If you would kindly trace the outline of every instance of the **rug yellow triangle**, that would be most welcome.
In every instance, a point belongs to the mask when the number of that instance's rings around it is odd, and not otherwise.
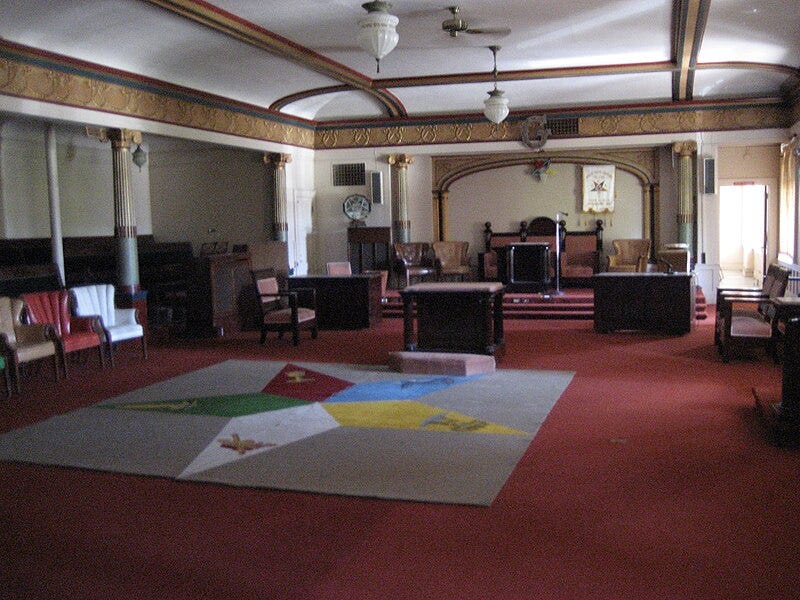
[[[375,402],[364,402],[323,404],[324,408],[344,427],[355,427],[397,429],[407,429],[427,431],[437,431],[518,435],[529,435],[529,433],[426,404],[412,401],[377,401]]]

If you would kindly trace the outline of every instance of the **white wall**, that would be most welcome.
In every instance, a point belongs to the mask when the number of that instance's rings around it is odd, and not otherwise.
[[[267,183],[268,171],[260,152],[175,140],[161,140],[150,150],[149,163],[151,191],[151,205],[155,239],[161,241],[190,241],[196,253],[203,242],[226,241],[230,244],[268,241],[272,216],[272,203],[268,202]]]
[[[57,159],[62,231],[63,236],[109,236],[114,234],[114,205],[111,143],[87,137],[83,129],[61,125],[56,132]],[[3,235],[8,238],[50,237],[50,219],[46,159],[45,124],[37,121],[9,120],[0,129],[0,199],[2,203]],[[139,172],[138,168],[131,164],[131,193],[134,204],[138,234],[152,234],[148,172],[146,168]]]
[[[470,175],[453,183],[448,198],[448,231],[450,239],[470,241],[470,256],[474,262],[476,253],[483,251],[483,230],[485,221],[490,221],[494,232],[518,231],[520,222],[543,216],[555,219],[557,212],[569,213],[565,220],[569,231],[593,230],[598,217],[604,221],[604,250],[609,252],[614,238],[637,238],[643,236],[643,201],[642,186],[638,178],[620,169],[615,170],[615,211],[611,214],[596,215],[582,212],[582,165],[570,163],[552,163],[550,175],[538,182],[531,174],[531,167],[523,165],[505,167]]]

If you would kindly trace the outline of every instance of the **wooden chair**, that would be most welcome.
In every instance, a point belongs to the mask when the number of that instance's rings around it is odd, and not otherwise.
[[[254,274],[254,283],[259,299],[262,315],[260,343],[264,345],[268,331],[277,332],[280,340],[285,332],[291,332],[294,347],[299,344],[299,334],[301,329],[310,329],[312,339],[317,339],[318,331],[316,312],[316,299],[315,290],[309,289],[286,291],[279,289],[277,277],[260,277]],[[311,306],[300,306],[300,300],[301,291],[304,298]]]
[[[104,333],[104,337],[109,351],[111,364],[114,365],[114,345],[124,341],[140,339],[141,343],[142,355],[147,359],[147,348],[143,325],[139,322],[138,311],[133,308],[117,308],[115,304],[115,286],[110,284],[97,284],[72,288],[70,292],[72,297],[72,307],[75,315],[85,317],[98,316]]]
[[[419,277],[434,276],[436,273],[436,269],[429,257],[430,249],[430,244],[423,242],[410,242],[408,243],[395,243],[394,248],[396,256],[401,265],[405,276],[406,286],[410,285],[413,277]]]
[[[769,299],[783,296],[787,288],[790,274],[789,270],[777,264],[773,264],[768,267],[761,288],[717,288],[716,301],[715,344],[719,345],[721,337],[721,331],[725,324],[725,315],[721,312],[725,306],[725,299],[734,297],[755,299],[754,303],[739,302],[736,306],[731,307],[732,314],[737,312],[742,316],[747,316],[747,311],[758,310],[765,317],[773,308]]]
[[[647,239],[616,239],[611,242],[616,253],[607,257],[608,262],[607,267],[609,272],[646,272],[649,253],[651,245],[651,241]]]
[[[463,241],[437,241],[432,244],[437,272],[437,276],[440,280],[447,277],[455,276],[458,280],[463,281],[470,276],[471,272],[467,254],[469,242]]]
[[[326,262],[326,273],[329,275],[352,275],[352,267],[350,262],[342,261],[337,261],[333,262]]]
[[[69,295],[66,289],[61,290],[24,294],[22,297],[28,322],[34,324],[50,324],[54,330],[65,377],[68,375],[67,366],[67,355],[73,352],[78,352],[97,347],[101,366],[105,369],[105,352],[102,326],[97,316],[71,316],[69,308]]]
[[[8,297],[0,297],[0,353],[6,361],[7,376],[6,385],[10,388],[9,377],[14,380],[15,389],[20,392],[20,364],[47,358],[52,358],[55,380],[59,379],[59,356],[54,332],[51,325],[43,324],[26,324],[22,322],[23,302],[19,299],[12,299]]]

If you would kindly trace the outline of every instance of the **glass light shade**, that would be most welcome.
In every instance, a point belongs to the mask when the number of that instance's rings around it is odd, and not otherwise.
[[[141,145],[137,145],[137,149],[132,152],[132,161],[139,169],[141,172],[141,168],[145,163],[147,159],[147,156],[145,152],[141,147]]]
[[[370,54],[378,61],[394,49],[399,40],[399,36],[395,29],[399,21],[397,17],[386,12],[391,5],[385,2],[370,2],[362,6],[370,12],[359,20],[358,42],[360,47]]]
[[[489,96],[484,102],[485,106],[484,110],[484,114],[488,120],[494,123],[499,123],[503,121],[509,113],[509,109],[508,105],[509,101],[502,90],[495,89],[488,92]]]

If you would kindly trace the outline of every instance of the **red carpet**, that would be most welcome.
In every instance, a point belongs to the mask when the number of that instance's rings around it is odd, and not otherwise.
[[[1,554],[0,587],[8,598],[362,598],[509,599],[790,598],[800,589],[799,452],[771,447],[754,419],[752,387],[775,385],[781,370],[767,360],[720,362],[713,346],[713,317],[684,337],[665,337],[643,334],[594,334],[591,321],[514,320],[506,322],[507,350],[499,367],[574,370],[577,374],[493,505],[485,509],[245,489],[95,472],[0,463]],[[226,358],[262,358],[382,364],[387,352],[401,347],[402,321],[389,318],[373,331],[323,332],[315,342],[305,337],[298,348],[271,338],[263,349],[254,338],[182,342],[153,348],[151,358],[143,363],[135,348],[123,349],[115,368],[99,374],[93,361],[71,368],[71,381],[52,384],[47,366],[26,381],[27,394],[0,403],[3,431]]]

